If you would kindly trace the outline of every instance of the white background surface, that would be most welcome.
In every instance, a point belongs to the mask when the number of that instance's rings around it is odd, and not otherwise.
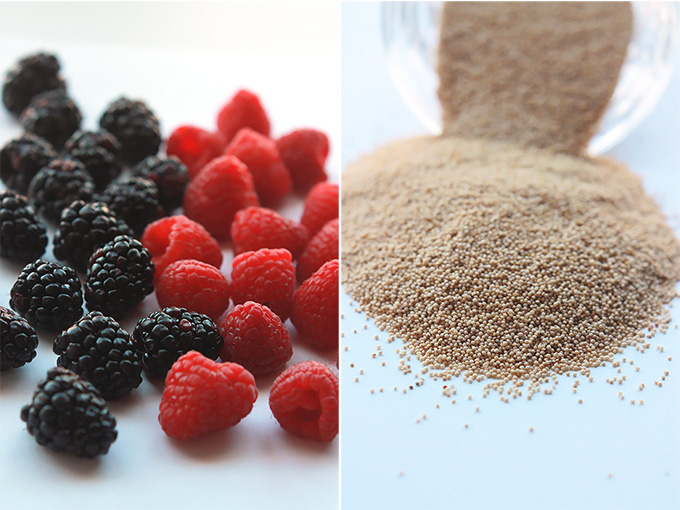
[[[341,324],[342,386],[342,507],[348,509],[401,508],[522,509],[675,509],[680,508],[680,383],[680,331],[673,326],[667,335],[652,338],[652,348],[642,355],[630,348],[623,356],[642,368],[638,374],[630,364],[621,368],[627,379],[622,386],[606,384],[606,379],[619,375],[610,367],[593,370],[594,384],[581,376],[578,394],[572,394],[573,378],[562,377],[554,394],[502,403],[495,392],[482,399],[482,385],[453,380],[458,395],[449,399],[441,396],[441,384],[424,375],[425,385],[403,394],[401,390],[416,381],[413,374],[405,376],[396,369],[399,359],[394,350],[402,343],[386,344],[386,336],[354,310],[345,294]],[[343,5],[342,45],[343,73],[343,166],[389,140],[427,132],[402,102],[386,71],[380,36],[380,6],[374,3],[347,3]],[[680,235],[680,57],[670,87],[656,109],[628,138],[610,153],[643,177],[647,189],[661,203]],[[680,322],[680,303],[676,299],[673,324]],[[654,385],[667,369],[670,373],[660,388]],[[631,405],[630,399],[644,399],[644,405]],[[412,358],[413,373],[418,375],[418,361]],[[384,355],[372,358],[380,344]],[[625,394],[625,402],[618,399],[619,390]],[[665,347],[663,354],[656,350],[657,344]],[[639,383],[645,382],[645,390],[638,391]]]
[[[121,94],[146,99],[160,118],[164,136],[179,124],[188,123],[212,129],[218,109],[241,86],[259,93],[269,113],[275,137],[297,127],[316,127],[328,133],[332,146],[328,169],[335,181],[339,173],[340,85],[339,4],[201,4],[189,3],[68,4],[0,4],[0,70],[2,74],[18,57],[41,48],[58,53],[71,93],[84,113],[84,127],[95,128],[105,106]],[[55,504],[76,508],[184,509],[241,508],[338,508],[338,438],[328,446],[298,439],[284,432],[271,415],[267,400],[273,376],[258,379],[259,398],[251,414],[229,431],[182,443],[167,438],[156,421],[162,388],[146,380],[126,399],[110,404],[118,423],[119,436],[107,455],[95,461],[59,455],[37,445],[18,417],[21,406],[29,402],[36,385],[57,359],[50,349],[54,335],[41,331],[37,359],[21,369],[2,374],[0,389],[0,506],[3,510],[52,508]],[[22,266],[3,259],[0,263],[0,306],[8,306],[9,290]],[[294,338],[294,362],[312,358],[335,365],[335,354],[310,351]],[[0,113],[0,144],[20,133],[20,128],[3,109]],[[121,324],[130,332],[138,318],[158,308],[152,295]],[[290,200],[284,212],[298,220],[302,209],[300,201]],[[225,244],[224,271],[228,273],[232,262]],[[46,257],[53,261],[50,244]]]

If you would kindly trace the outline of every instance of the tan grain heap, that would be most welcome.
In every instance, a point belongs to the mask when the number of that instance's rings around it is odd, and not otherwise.
[[[439,96],[443,106],[444,134],[508,141],[545,148],[552,147],[558,152],[580,154],[587,145],[614,89],[624,60],[632,28],[632,12],[629,2],[446,2],[443,12],[438,71],[440,76]]]
[[[674,286],[680,278],[680,245],[653,200],[644,193],[639,179],[624,168],[607,160],[590,161],[539,149],[523,149],[513,144],[452,138],[420,138],[391,144],[349,166],[342,179],[342,275],[347,291],[377,323],[406,342],[408,348],[430,369],[430,375],[449,377],[463,374],[475,379],[525,380],[601,365],[621,349],[644,339],[644,328],[665,329],[670,318],[664,308],[676,294]]]

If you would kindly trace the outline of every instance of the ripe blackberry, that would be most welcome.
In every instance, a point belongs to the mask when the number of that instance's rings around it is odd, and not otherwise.
[[[6,143],[0,152],[0,177],[6,186],[22,194],[26,194],[31,180],[39,170],[47,165],[58,156],[51,144],[45,140],[31,133],[24,133],[20,137],[13,139]]]
[[[116,215],[128,224],[136,234],[141,235],[147,225],[160,218],[163,212],[160,206],[158,188],[152,181],[139,177],[133,177],[124,181],[111,183],[104,191],[100,199],[109,205]]]
[[[58,221],[63,210],[73,202],[77,200],[91,201],[94,194],[94,183],[82,164],[76,160],[68,159],[54,160],[38,172],[31,182],[28,191],[29,198],[40,214],[49,220]]]
[[[58,355],[57,365],[71,370],[94,385],[106,400],[118,399],[126,395],[142,382],[141,374],[142,364],[128,333],[113,319],[97,311],[93,311],[84,316],[72,326],[60,334],[54,341],[53,352]]]
[[[4,307],[0,307],[0,372],[12,368],[18,368],[32,361],[36,355],[36,350],[38,343],[38,338],[34,329],[26,320],[12,311]]]
[[[82,305],[83,301],[81,283],[76,273],[72,268],[44,260],[40,259],[25,266],[10,291],[10,307],[24,317],[34,326],[57,330],[62,330],[71,325],[82,316]]]
[[[40,382],[33,396],[31,404],[24,406],[21,411],[21,419],[26,422],[28,432],[35,437],[37,443],[56,452],[66,452],[81,457],[93,458],[108,452],[110,445],[117,439],[116,421],[110,412],[100,394],[93,385],[83,380],[71,371],[60,367],[54,367],[49,370],[45,379]]]
[[[61,217],[54,239],[54,256],[60,260],[64,260],[72,267],[84,272],[94,251],[120,235],[132,235],[132,231],[104,202],[94,202],[88,203],[78,199],[61,212]]]
[[[120,235],[96,251],[90,260],[87,271],[87,277],[85,285],[85,300],[89,310],[97,310],[114,317],[121,317],[142,301],[149,294],[153,291],[154,266],[151,260],[151,254],[140,242],[127,235]]]
[[[0,256],[16,260],[24,263],[37,259],[44,253],[47,242],[46,227],[37,220],[35,211],[24,196],[18,194],[11,190],[5,190],[0,195]]]
[[[35,95],[45,91],[56,89],[65,91],[65,83],[59,74],[60,64],[54,55],[46,53],[36,53],[25,57],[20,60],[8,71],[3,84],[2,97],[5,107],[15,116],[19,116],[23,110],[27,107]]]
[[[126,163],[134,164],[151,155],[155,155],[158,151],[161,141],[159,121],[155,115],[148,107],[145,102],[121,97],[110,104],[105,111],[100,120],[100,127],[110,132],[117,138],[121,145],[121,156]]]
[[[26,131],[33,133],[45,139],[57,148],[61,148],[69,137],[80,127],[82,116],[79,109],[72,99],[62,90],[51,90],[39,94],[33,98],[28,106],[21,115],[20,122]]]
[[[194,350],[213,360],[217,359],[224,343],[217,326],[208,316],[195,312],[190,312],[183,308],[173,307],[167,307],[139,320],[133,332],[132,337],[145,369],[156,376],[165,377],[170,368],[179,357],[188,352]]]
[[[88,131],[78,130],[66,142],[65,150],[70,157],[81,162],[93,179],[97,190],[101,191],[120,174],[122,166],[120,159],[120,145],[117,139],[111,134],[103,130],[97,131]]]
[[[133,175],[150,180],[155,183],[158,188],[160,202],[165,212],[169,214],[174,210],[182,205],[185,189],[189,182],[189,175],[186,166],[177,158],[172,156],[168,157],[149,156],[137,164],[133,170]]]

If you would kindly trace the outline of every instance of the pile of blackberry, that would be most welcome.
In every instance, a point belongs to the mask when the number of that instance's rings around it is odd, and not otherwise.
[[[120,160],[120,145],[117,139],[111,134],[104,130],[96,131],[86,131],[78,130],[66,141],[65,150],[69,157],[81,162],[94,181],[97,190],[101,191],[113,180],[121,174],[122,164]]]

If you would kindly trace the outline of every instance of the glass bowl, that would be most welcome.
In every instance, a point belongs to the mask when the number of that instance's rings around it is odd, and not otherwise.
[[[624,139],[656,105],[667,86],[672,72],[677,34],[678,6],[675,2],[633,2],[634,27],[626,59],[622,68],[616,88],[604,114],[599,123],[597,132],[590,142],[588,150],[591,155],[602,154]],[[419,2],[387,2],[383,3],[382,20],[383,39],[389,71],[400,94],[409,108],[431,133],[440,135],[442,114],[437,92],[439,82],[436,67],[440,20],[443,2]]]

